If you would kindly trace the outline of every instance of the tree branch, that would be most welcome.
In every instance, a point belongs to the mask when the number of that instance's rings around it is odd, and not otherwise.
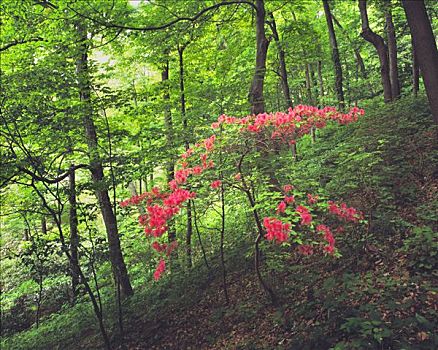
[[[170,27],[174,25],[179,22],[186,21],[193,22],[195,21],[206,13],[214,9],[224,6],[236,4],[246,4],[251,6],[257,11],[256,6],[251,1],[243,0],[232,0],[221,2],[216,4],[205,8],[200,11],[195,15],[191,17],[179,17],[167,23],[161,25],[155,26],[148,26],[140,27],[130,26],[126,26],[114,23],[108,23],[79,12],[73,8],[69,6],[69,8],[79,16],[87,19],[104,26],[108,28],[116,28],[128,30],[141,31],[145,32],[148,31],[153,31],[162,30]]]
[[[32,38],[24,40],[15,40],[9,43],[4,45],[5,46],[0,47],[0,52],[6,51],[8,49],[14,46],[15,46],[31,42],[35,42],[44,41],[44,39],[40,37],[35,37],[37,38]]]
[[[71,171],[82,168],[86,168],[90,165],[84,164],[80,164],[71,167],[70,170],[59,176],[53,179],[50,179],[40,176],[33,172],[23,167],[19,166],[18,169],[23,172],[29,175],[35,180],[41,181],[45,183],[53,184],[58,183],[69,176],[70,172]]]

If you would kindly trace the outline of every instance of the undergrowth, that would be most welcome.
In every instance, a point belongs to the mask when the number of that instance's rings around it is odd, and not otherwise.
[[[157,283],[152,283],[150,272],[134,283],[137,287],[135,295],[123,303],[125,327],[125,343],[158,348],[184,348],[285,349],[429,349],[437,347],[437,288],[438,156],[436,140],[425,98],[406,98],[386,106],[371,101],[365,108],[367,114],[357,123],[342,127],[329,127],[319,133],[314,143],[307,137],[298,147],[299,161],[290,165],[291,176],[301,188],[311,189],[321,186],[329,197],[343,200],[365,211],[369,224],[337,237],[342,255],[341,259],[299,256],[289,248],[264,243],[264,273],[281,297],[281,305],[274,309],[264,299],[255,281],[251,259],[249,238],[240,245],[228,238],[226,256],[230,287],[231,305],[225,305],[221,292],[220,271],[217,252],[209,252],[210,269],[205,268],[201,258],[192,270],[179,269]],[[100,347],[100,340],[91,307],[85,300],[73,306],[66,306],[59,312],[45,318],[41,325],[2,339],[1,349],[50,349],[61,343],[65,349]],[[114,344],[121,344],[117,322],[117,307],[110,286],[103,289],[104,316]],[[186,328],[197,334],[195,338],[185,333],[172,334],[172,329]],[[206,319],[195,319],[205,314],[198,310],[207,301]],[[193,313],[192,320],[183,315]],[[244,232],[246,237],[251,237],[251,232]],[[183,325],[177,318],[187,320]]]

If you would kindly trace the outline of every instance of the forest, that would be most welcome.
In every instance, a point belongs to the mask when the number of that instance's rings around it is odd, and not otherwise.
[[[434,0],[1,0],[0,5],[0,129],[1,151],[0,190],[1,349],[222,349],[258,350],[438,349],[438,1]]]

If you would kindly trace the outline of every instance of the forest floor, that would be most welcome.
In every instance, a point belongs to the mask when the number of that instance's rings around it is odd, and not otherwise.
[[[438,348],[438,309],[436,213],[438,182],[436,170],[437,143],[426,123],[431,116],[423,111],[422,102],[406,100],[386,109],[376,108],[352,133],[347,130],[331,136],[317,148],[311,147],[300,164],[306,176],[320,158],[324,165],[332,158],[332,170],[322,165],[323,176],[332,171],[334,193],[348,197],[353,202],[369,201],[367,205],[375,208],[375,216],[366,226],[345,232],[338,240],[342,257],[338,259],[318,255],[304,257],[292,252],[290,247],[268,247],[263,266],[264,277],[279,295],[279,305],[273,306],[266,297],[257,279],[250,257],[251,246],[227,256],[227,281],[230,303],[226,306],[222,285],[221,270],[218,265],[210,275],[198,271],[174,281],[170,278],[154,298],[146,300],[139,298],[129,306],[125,323],[125,338],[119,349],[333,349],[427,349]],[[362,189],[353,194],[347,184],[363,181],[357,174],[368,177]],[[365,150],[371,157],[355,156],[357,149]],[[375,166],[374,158],[379,157],[381,163]],[[374,194],[368,200],[369,191]],[[341,194],[342,187],[347,191]]]
[[[265,280],[273,287],[279,298],[279,305],[273,306],[265,295],[254,272],[252,245],[233,241],[232,249],[226,250],[227,282],[230,303],[225,302],[222,283],[222,271],[217,257],[209,256],[210,272],[201,262],[191,269],[181,269],[167,275],[157,283],[146,281],[137,284],[134,296],[123,302],[123,341],[117,322],[117,312],[112,294],[106,295],[105,316],[113,347],[117,349],[185,349],[310,350],[385,349],[428,350],[438,348],[438,241],[437,237],[438,177],[437,168],[438,146],[427,122],[431,120],[423,101],[405,100],[384,109],[379,105],[353,129],[336,129],[318,144],[303,150],[303,158],[294,178],[309,176],[320,179],[331,178],[326,190],[336,196],[364,205],[373,209],[367,224],[347,230],[336,238],[342,256],[338,258],[320,255],[302,256],[289,246],[279,246],[263,242],[264,255],[262,272]],[[4,349],[101,349],[102,341],[88,303],[80,303],[70,314],[68,309],[49,319],[40,328],[18,333],[9,339]],[[66,328],[75,326],[79,333]]]
[[[273,306],[263,292],[249,261],[247,265],[236,268],[227,275],[227,280],[230,303],[226,305],[219,270],[214,278],[204,280],[203,287],[186,292],[192,302],[174,300],[166,303],[152,318],[148,311],[149,304],[137,305],[135,318],[130,314],[126,320],[124,342],[120,345],[120,338],[112,339],[119,343],[117,349],[303,349],[328,349],[335,343],[353,341],[338,329],[361,308],[370,304],[380,311],[380,319],[375,326],[382,336],[379,341],[378,334],[374,334],[376,344],[369,342],[365,348],[373,348],[379,342],[385,350],[393,347],[385,347],[385,323],[389,327],[395,318],[406,319],[422,313],[427,309],[436,310],[437,295],[427,287],[428,281],[422,286],[411,280],[407,265],[407,255],[396,250],[364,246],[362,253],[341,262],[315,257],[301,259],[297,256],[289,258],[290,269],[267,278],[275,286],[281,300],[280,306]],[[423,330],[413,328],[410,336],[415,343],[430,340],[431,335]],[[99,336],[84,338],[82,347],[87,349],[99,347],[100,341]],[[402,304],[409,304],[408,308],[401,307],[393,310],[388,309],[388,302],[393,297]],[[384,286],[384,280],[410,288],[396,288],[391,284]],[[365,320],[369,319],[367,310],[363,316]],[[73,348],[79,348],[77,343]]]

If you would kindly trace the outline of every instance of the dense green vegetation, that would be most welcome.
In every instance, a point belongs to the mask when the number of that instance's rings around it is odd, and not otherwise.
[[[411,41],[411,28],[406,21],[406,1],[362,1],[360,11],[357,1],[86,1],[1,1],[1,138],[2,142],[1,197],[1,349],[150,349],[432,349],[438,346],[437,322],[438,174],[437,115],[433,105],[438,95],[429,76],[424,79],[418,73],[434,72],[425,60],[412,54],[423,49]],[[282,138],[271,137],[272,124],[256,132],[240,131],[241,125],[214,124],[220,115],[243,117],[293,108],[301,118],[291,123],[294,129]],[[150,223],[154,187],[171,194],[183,189],[197,194],[180,201],[178,213],[166,219],[166,231],[152,237],[144,232],[158,228]],[[362,14],[364,3],[371,29],[383,38],[389,49],[388,87],[380,72],[381,62],[375,47],[368,42]],[[292,224],[286,239],[269,239],[269,227],[259,225],[258,219],[271,217]],[[337,223],[327,201],[343,203],[363,213]],[[339,124],[340,113],[322,112],[325,105],[335,105],[346,114],[354,105],[364,109],[366,114]],[[434,1],[424,1],[432,32],[437,33],[438,7]],[[178,180],[186,167],[197,165],[204,152],[206,160],[198,175]],[[391,54],[391,22],[395,31],[397,61]],[[299,104],[319,106],[320,112],[300,112]],[[338,60],[329,33],[331,20],[335,31]],[[307,223],[299,203],[310,211],[312,223]],[[330,238],[321,223],[331,228],[337,243],[331,243]],[[279,205],[290,193],[296,197],[282,209]],[[187,166],[180,155],[194,150]],[[280,188],[293,183],[293,193]],[[175,191],[169,183],[174,179],[179,181]],[[124,206],[128,198],[137,205]]]

